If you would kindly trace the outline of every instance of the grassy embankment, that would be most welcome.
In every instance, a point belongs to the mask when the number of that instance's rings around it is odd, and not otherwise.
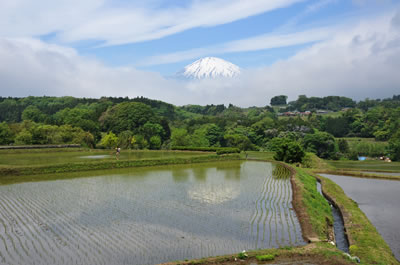
[[[359,208],[356,202],[347,197],[342,189],[337,184],[330,180],[321,176],[316,176],[321,180],[323,191],[339,208],[343,216],[344,222],[350,245],[350,254],[358,256],[362,260],[361,264],[400,264],[393,255],[390,248],[365,215]]]
[[[317,172],[323,173],[341,175],[358,177],[367,178],[378,178],[385,179],[400,180],[400,176],[398,175],[400,172],[400,162],[392,162],[390,163],[377,160],[372,160],[368,161],[327,161],[330,167],[328,168],[317,168]],[[392,173],[394,175],[389,175]]]
[[[329,165],[324,165],[325,161],[315,157],[315,161],[321,160],[321,162],[314,164],[314,168],[305,170],[305,174],[310,177],[314,176],[320,180],[322,185],[322,189],[324,193],[340,210],[343,216],[346,231],[348,236],[350,247],[350,254],[360,257],[362,264],[400,264],[393,255],[390,248],[365,215],[359,208],[356,202],[346,196],[342,188],[331,180],[318,175],[314,172],[328,172],[341,175],[343,171],[339,171],[331,166],[337,165],[346,166],[357,170],[364,169],[367,163],[367,168],[375,171],[388,169],[395,170],[399,168],[399,163],[387,163],[380,161],[328,161]],[[382,176],[386,178],[388,176]]]

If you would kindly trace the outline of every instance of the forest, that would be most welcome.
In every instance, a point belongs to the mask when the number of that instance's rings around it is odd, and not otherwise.
[[[0,97],[0,145],[78,144],[91,148],[152,149],[178,149],[203,150],[224,147],[238,148],[242,151],[255,150],[276,152],[276,159],[288,162],[300,162],[307,158],[307,152],[312,152],[322,158],[334,160],[343,159],[356,159],[360,156],[378,157],[386,156],[395,161],[400,161],[400,95],[395,95],[391,98],[381,99],[367,99],[357,102],[349,98],[336,96],[321,97],[308,97],[301,94],[296,101],[287,102],[287,96],[280,95],[272,98],[264,107],[254,107],[242,108],[231,104],[209,105],[204,106],[196,105],[177,106],[161,101],[144,98],[103,97],[98,99],[66,97],[38,97],[10,98]]]

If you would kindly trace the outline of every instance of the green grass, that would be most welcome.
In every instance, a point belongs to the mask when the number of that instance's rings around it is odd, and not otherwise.
[[[73,163],[108,162],[116,160],[115,152],[114,150],[82,149],[78,150],[74,149],[73,150],[59,149],[29,149],[25,150],[0,150],[0,167],[7,167],[11,166],[15,167],[37,165],[51,165]],[[204,155],[210,155],[200,152],[164,151],[122,150],[118,160],[123,161],[145,159],[156,159],[180,157],[190,157]],[[94,158],[97,156],[106,156],[102,158]]]
[[[326,161],[327,163],[337,169],[352,171],[352,170],[357,171],[373,171],[380,172],[378,171],[387,172],[400,172],[400,162],[390,162],[390,163],[378,160],[369,160],[365,161]]]
[[[358,256],[361,260],[361,264],[399,264],[399,263],[392,254],[391,250],[387,244],[355,202],[346,196],[343,190],[334,182],[324,177],[318,176],[321,180],[324,188],[324,192],[338,205],[343,215],[346,229],[349,239],[351,253],[349,254]]]
[[[338,139],[342,139],[346,140],[349,146],[349,151],[352,153],[364,156],[373,157],[378,157],[386,154],[386,149],[388,145],[388,142],[382,141],[377,141],[373,138],[361,138],[355,137],[353,138],[336,138]]]
[[[271,261],[275,259],[275,255],[271,254],[266,254],[268,255],[260,255],[256,256],[256,259],[259,261]]]
[[[329,204],[325,198],[318,192],[316,187],[317,185],[316,178],[308,174],[305,170],[301,169],[297,169],[297,174],[296,176],[301,183],[300,187],[302,195],[302,201],[306,209],[312,227],[314,232],[316,233],[320,240],[324,240],[325,241],[329,239],[329,234],[333,221],[331,209]]]
[[[264,151],[266,152],[250,151],[245,151],[247,152],[243,152],[242,155],[243,159],[244,157],[245,159],[247,154],[247,159],[252,159],[275,161],[274,156],[275,152],[270,152]]]

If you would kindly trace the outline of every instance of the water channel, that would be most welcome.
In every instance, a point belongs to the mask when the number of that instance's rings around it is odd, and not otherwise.
[[[400,261],[400,231],[399,227],[400,223],[400,181],[369,179],[358,178],[354,177],[320,174],[320,175],[328,178],[340,185],[346,194],[348,196],[358,203],[359,207],[363,211],[385,240],[389,245],[396,258]]]
[[[0,186],[0,264],[135,264],[155,264],[163,262],[235,253],[250,249],[269,248],[291,245],[304,245],[299,223],[291,204],[292,192],[287,169],[279,165],[263,162],[247,161],[234,161],[191,165],[130,169],[107,171],[98,176],[61,180],[17,184]]]

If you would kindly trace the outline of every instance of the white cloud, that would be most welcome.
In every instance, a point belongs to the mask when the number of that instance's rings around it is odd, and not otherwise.
[[[154,98],[168,90],[165,86],[173,87],[174,81],[167,81],[157,73],[139,71],[132,68],[110,68],[95,60],[82,57],[77,54],[75,50],[54,45],[50,45],[34,39],[0,39],[0,84],[0,95],[7,96],[48,95],[60,96],[69,95],[78,97],[123,96],[146,96]],[[164,99],[172,101],[173,99],[167,95]]]
[[[165,5],[168,1],[155,0],[151,1],[133,1],[118,5],[110,0],[60,0],[56,1],[48,0],[33,1],[29,0],[0,1],[0,36],[7,37],[30,37],[53,33],[57,33],[58,39],[64,43],[86,40],[104,40],[106,45],[113,45],[157,39],[193,28],[200,27],[208,27],[227,23],[291,5],[306,0],[254,0],[250,1],[244,0],[192,0],[185,6],[166,6],[158,9],[158,5]]]
[[[338,29],[338,27],[320,28],[299,32],[287,34],[267,34],[249,38],[229,42],[223,44],[196,49],[152,56],[145,59],[138,63],[138,65],[145,65],[143,66],[165,64],[178,62],[205,56],[212,54],[221,54],[239,52],[264,50],[268,49],[291,46],[315,42],[330,39]]]
[[[37,40],[29,39],[0,39],[0,96],[53,95],[59,96],[70,95],[79,97],[122,96],[143,96],[162,100],[176,104],[203,104],[231,103],[242,106],[256,105],[261,106],[268,104],[271,97],[280,94],[286,94],[293,100],[300,94],[311,96],[341,95],[361,99],[366,97],[377,98],[387,97],[400,93],[400,25],[399,21],[400,13],[392,13],[379,18],[366,19],[358,24],[339,31],[330,38],[301,51],[291,58],[277,62],[267,67],[246,70],[240,78],[220,80],[206,80],[191,82],[168,80],[156,73],[140,71],[130,67],[124,68],[116,68],[108,67],[97,61],[80,56],[75,50],[55,45],[49,45]]]

